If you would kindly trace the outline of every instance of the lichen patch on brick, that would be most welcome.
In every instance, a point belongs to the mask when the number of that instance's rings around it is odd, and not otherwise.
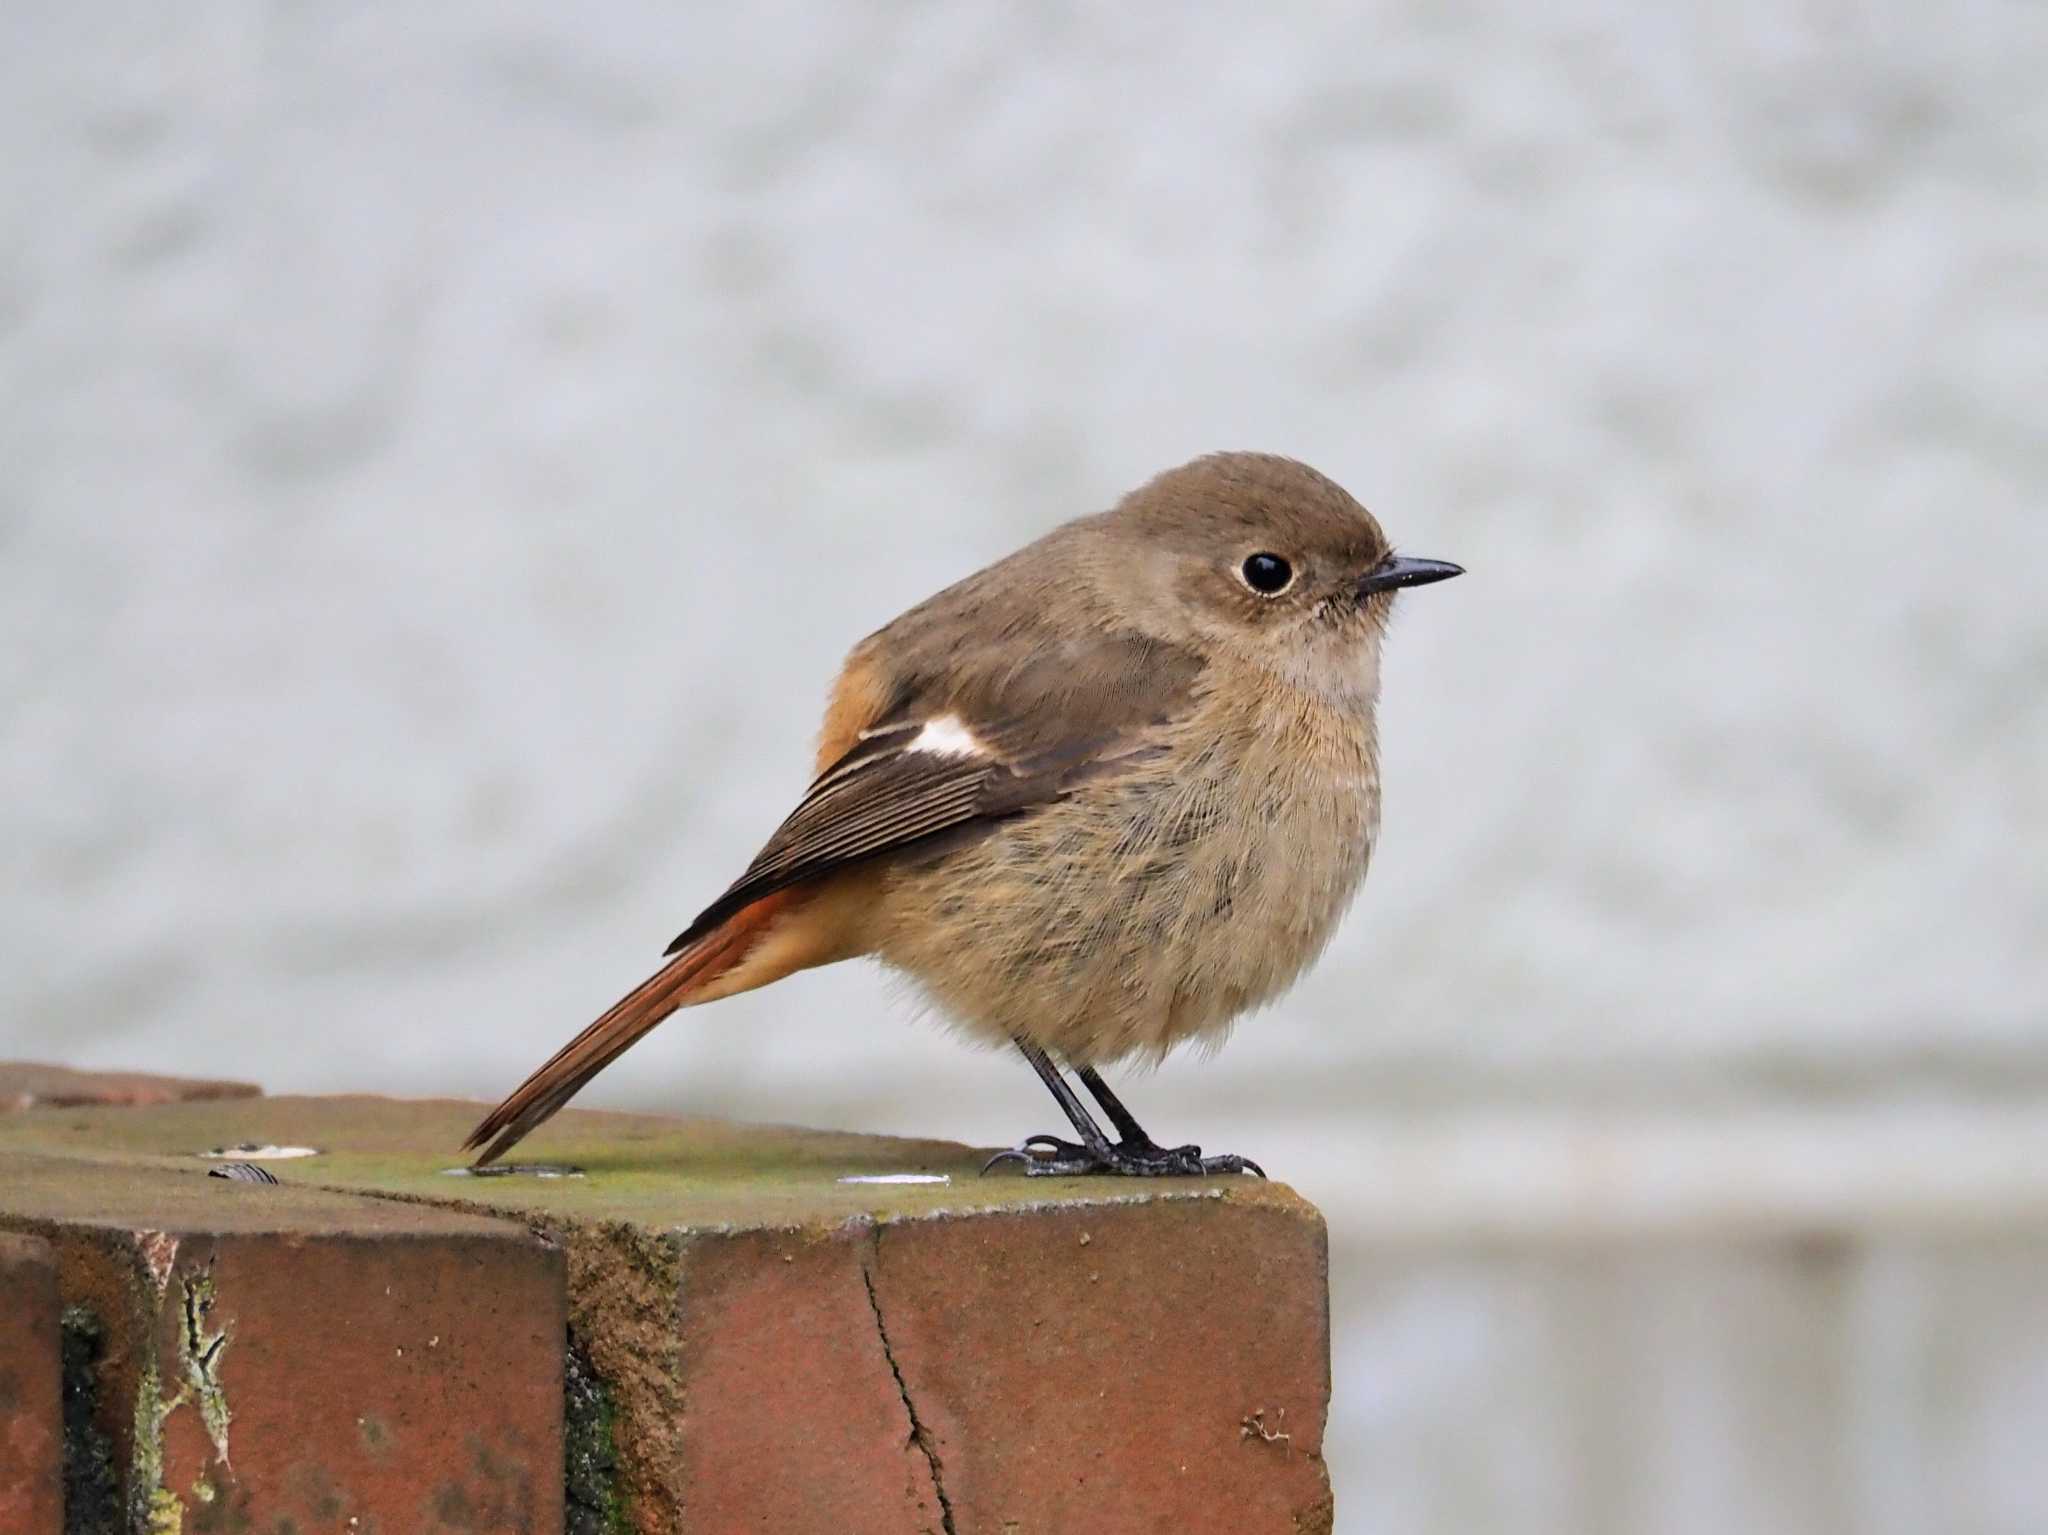
[[[139,1376],[134,1410],[128,1486],[131,1527],[148,1535],[179,1535],[183,1527],[184,1503],[164,1485],[163,1423],[188,1401],[193,1402],[222,1466],[230,1468],[228,1436],[233,1414],[217,1374],[232,1334],[231,1322],[209,1333],[206,1324],[217,1301],[211,1257],[203,1270],[187,1274],[181,1283],[181,1308],[178,1331],[178,1365],[181,1381],[174,1395],[163,1397],[164,1383],[154,1359],[144,1364]]]
[[[210,1257],[204,1270],[187,1276],[183,1282],[183,1323],[180,1335],[180,1357],[185,1380],[179,1399],[189,1390],[222,1466],[233,1468],[229,1452],[229,1429],[233,1415],[219,1377],[220,1366],[232,1336],[232,1321],[225,1321],[211,1334],[204,1327],[217,1301]]]
[[[1246,1439],[1256,1438],[1267,1444],[1280,1444],[1291,1449],[1292,1435],[1283,1428],[1286,1410],[1283,1406],[1273,1414],[1273,1422],[1270,1426],[1267,1421],[1268,1414],[1266,1409],[1258,1408],[1240,1420],[1240,1436]]]
[[[151,1495],[145,1529],[147,1535],[182,1535],[184,1506],[178,1498],[166,1489],[159,1487]]]

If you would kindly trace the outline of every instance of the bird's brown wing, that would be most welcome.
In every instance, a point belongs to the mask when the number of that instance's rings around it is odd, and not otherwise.
[[[957,666],[938,687],[910,676],[879,693],[887,708],[821,774],[741,877],[674,940],[667,952],[677,954],[759,899],[945,833],[995,821],[1061,797],[1079,782],[1153,750],[1158,729],[1185,709],[1201,666],[1186,650],[1131,636],[1094,636],[1080,666],[1072,646],[1036,655],[993,676]]]
[[[483,1148],[477,1164],[492,1162],[570,1100],[590,1079],[676,1009],[759,984],[847,950],[829,933],[808,929],[835,874],[941,835],[965,835],[1068,793],[1077,783],[1157,749],[1160,728],[1189,707],[1203,666],[1188,650],[1090,627],[1059,633],[1029,613],[986,625],[974,608],[985,571],[855,648],[827,716],[826,768],[739,880],[676,939],[665,965],[565,1045],[477,1126],[466,1145]]]

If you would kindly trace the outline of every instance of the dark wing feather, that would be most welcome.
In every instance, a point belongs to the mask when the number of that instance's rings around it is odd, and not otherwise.
[[[1070,645],[1055,665],[1026,663],[994,677],[955,670],[942,687],[908,679],[896,690],[896,706],[820,776],[737,882],[677,937],[666,952],[674,954],[763,896],[962,827],[988,824],[1060,798],[1079,782],[1144,754],[1158,729],[1184,708],[1202,666],[1190,653],[1143,639],[1103,636],[1093,643],[1086,667],[1074,668]],[[972,755],[949,755],[913,748],[927,721],[954,719],[987,749]]]

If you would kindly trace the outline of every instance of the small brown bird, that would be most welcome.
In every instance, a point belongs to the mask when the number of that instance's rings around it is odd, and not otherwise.
[[[1157,1059],[1187,1040],[1219,1040],[1239,1014],[1279,996],[1319,954],[1365,874],[1381,815],[1374,705],[1393,592],[1461,574],[1460,566],[1394,554],[1375,519],[1332,480],[1287,458],[1230,452],[1163,473],[1107,512],[1075,520],[907,612],[854,647],[832,691],[818,745],[815,782],[745,872],[669,946],[667,963],[579,1034],[484,1119],[466,1143],[490,1163],[568,1102],[590,1079],[672,1012],[763,986],[801,969],[868,954],[907,976],[958,1027],[985,1041],[1015,1044],[1053,1093],[1078,1139],[1035,1136],[999,1156],[1036,1175],[1094,1172],[1151,1175],[1259,1172],[1246,1158],[1156,1145],[1098,1076],[1098,1066],[1129,1058]],[[1117,1133],[1111,1140],[1061,1073],[1064,1066],[1092,1093]]]

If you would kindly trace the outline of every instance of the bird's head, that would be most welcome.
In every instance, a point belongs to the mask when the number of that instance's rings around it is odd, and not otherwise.
[[[1098,520],[1100,579],[1144,630],[1212,654],[1227,652],[1322,693],[1376,694],[1379,645],[1397,591],[1461,575],[1458,565],[1396,553],[1374,517],[1335,482],[1298,461],[1266,454],[1224,453],[1204,457],[1155,477]]]

